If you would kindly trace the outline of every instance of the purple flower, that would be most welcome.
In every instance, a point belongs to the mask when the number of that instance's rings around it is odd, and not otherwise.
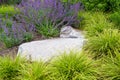
[[[2,25],[2,29],[3,29],[6,35],[9,35],[9,31],[7,27],[4,25]]]
[[[82,10],[83,9],[83,5],[80,3],[73,4],[69,3],[64,3],[59,0],[36,0],[34,1],[30,0],[27,2],[22,1],[22,2],[23,3],[19,4],[23,6],[20,6],[24,8],[20,8],[21,12],[23,12],[24,15],[21,16],[25,16],[27,18],[26,21],[35,25],[41,25],[45,22],[49,21],[53,23],[55,27],[59,27],[65,25],[69,25],[78,24],[80,23],[80,20],[78,18],[78,12]],[[73,25],[75,26],[77,25]]]

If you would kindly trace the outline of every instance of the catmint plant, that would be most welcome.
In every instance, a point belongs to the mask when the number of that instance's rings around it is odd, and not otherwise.
[[[34,26],[30,24],[28,25],[26,25],[22,23],[18,23],[14,21],[12,25],[13,26],[8,26],[4,23],[0,25],[1,32],[0,35],[0,40],[4,43],[7,48],[9,48],[17,45],[23,42],[24,41],[29,41],[33,38],[32,33],[33,29],[34,31]]]
[[[78,12],[82,10],[83,9],[83,5],[79,2],[75,4],[73,4],[61,2],[61,0],[34,0],[36,1],[32,0],[26,1],[23,0],[19,6],[17,7],[19,7],[22,14],[20,15],[24,21],[25,21],[29,23],[33,23],[31,24],[35,25],[36,29],[37,32],[41,32],[41,25],[43,29],[43,24],[47,24],[50,23],[50,27],[52,24],[52,27],[56,29],[56,28],[59,29],[63,26],[68,26],[68,25],[70,26],[79,27],[79,25],[81,20],[82,19],[78,17]],[[47,25],[44,25],[45,29],[47,29],[46,26]],[[49,32],[49,27],[48,30]],[[21,21],[23,21],[22,19]],[[38,28],[39,26],[39,30]]]

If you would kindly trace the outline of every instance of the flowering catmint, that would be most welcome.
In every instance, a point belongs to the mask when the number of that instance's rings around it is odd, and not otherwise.
[[[66,25],[72,25],[77,27],[76,23],[77,24],[79,24],[81,20],[81,19],[78,18],[78,12],[83,9],[83,5],[80,3],[73,4],[69,3],[64,3],[59,0],[30,0],[25,2],[24,0],[23,0],[21,4],[19,5],[20,9],[23,14],[22,16],[24,16],[24,19],[28,22],[34,24],[35,26],[39,26],[44,25],[42,24],[46,22],[46,25],[48,21],[52,23],[55,28],[56,28]]]
[[[19,44],[24,41],[26,41],[25,38],[29,40],[32,39],[32,33],[34,30],[34,26],[29,24],[18,23],[14,21],[12,24],[12,26],[8,26],[4,23],[3,25],[1,20],[0,30],[1,28],[0,36],[0,40],[7,46],[5,47],[9,47],[8,48]],[[29,37],[31,39],[28,39]],[[26,38],[27,36],[28,38]]]

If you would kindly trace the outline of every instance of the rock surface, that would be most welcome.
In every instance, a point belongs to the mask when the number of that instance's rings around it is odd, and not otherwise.
[[[51,39],[38,41],[34,41],[26,43],[23,43],[23,44],[19,46],[18,52],[18,56],[19,55],[22,57],[24,57],[29,60],[35,61],[44,60],[42,61],[47,61],[51,59],[55,56],[57,56],[63,53],[64,51],[69,52],[70,50],[74,50],[78,49],[76,50],[81,50],[83,45],[84,39],[82,38],[60,38],[56,39]]]
[[[84,37],[80,31],[75,29],[70,26],[66,26],[62,28],[61,27],[60,36],[62,38],[84,38]]]
[[[26,43],[23,43],[23,44],[19,46],[18,52],[18,56],[19,55],[22,57],[24,57],[29,60],[35,61],[39,61],[40,59],[44,61],[47,61],[51,59],[55,56],[57,56],[65,52],[69,53],[69,51],[74,50],[81,50],[83,46],[85,40],[84,37],[80,31],[75,29],[70,26],[66,26],[62,28],[60,34],[60,38],[55,39],[51,39],[38,41],[34,41]]]

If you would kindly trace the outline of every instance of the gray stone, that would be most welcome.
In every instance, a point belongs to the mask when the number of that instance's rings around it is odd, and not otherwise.
[[[70,26],[66,26],[62,28],[61,29],[60,34],[60,38],[84,38],[84,36],[83,36],[81,31],[75,29]]]
[[[40,59],[44,61],[46,61],[50,60],[55,56],[57,56],[61,54],[65,51],[65,52],[69,52],[71,50],[81,50],[84,42],[84,38],[58,38],[56,39],[51,39],[38,41],[34,41],[26,43],[21,44],[19,47],[18,51],[18,55],[21,55],[19,56],[24,57],[29,60],[35,61],[39,61]]]

